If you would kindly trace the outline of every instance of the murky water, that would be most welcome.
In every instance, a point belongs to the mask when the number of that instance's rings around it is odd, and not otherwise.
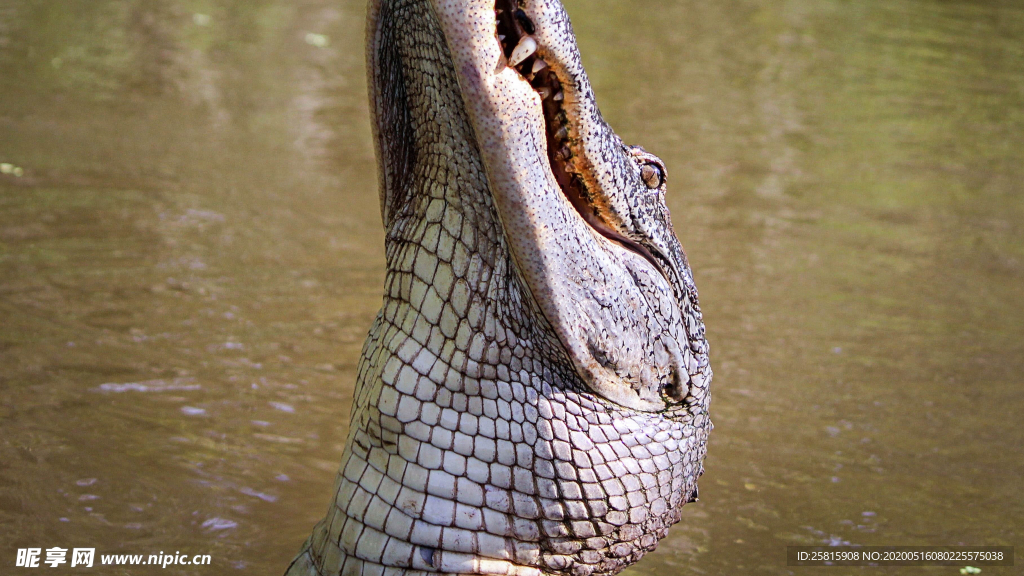
[[[280,573],[325,508],[345,435],[358,351],[381,298],[383,251],[365,95],[362,0],[0,1],[0,164],[0,264],[0,565],[13,566],[16,547],[96,547],[98,553],[211,553],[215,567],[167,574]],[[1024,545],[1024,381],[1024,7],[1012,1],[577,1],[567,2],[604,113],[623,137],[663,156],[670,169],[670,205],[701,291],[715,366],[714,431],[700,498],[657,552],[631,570],[632,575],[856,573],[863,569],[785,568],[785,545],[803,543]]]

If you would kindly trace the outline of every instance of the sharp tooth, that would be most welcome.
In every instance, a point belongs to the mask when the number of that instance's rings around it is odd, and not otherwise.
[[[564,98],[564,94],[561,90],[553,96],[553,100],[556,101],[562,101]]]
[[[535,74],[544,69],[548,67],[545,61],[539,58],[535,59],[531,72]]]
[[[551,94],[551,90],[547,87],[541,87],[536,90],[542,100],[547,99]]]
[[[536,41],[531,36],[524,36],[512,52],[509,62],[509,66],[516,66],[522,62],[536,51],[537,47]]]
[[[562,140],[566,139],[568,135],[568,131],[567,126],[563,125],[556,131],[555,136],[555,140]]]
[[[500,41],[504,41],[506,37],[505,35],[500,34],[499,33],[498,38]]]

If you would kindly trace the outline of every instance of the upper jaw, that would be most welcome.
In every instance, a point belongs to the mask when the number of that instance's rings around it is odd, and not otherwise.
[[[640,179],[640,163],[601,117],[583,67],[567,15],[558,0],[498,1],[497,8],[507,11],[496,20],[496,0],[431,0],[451,53],[465,105],[474,130],[499,218],[518,270],[543,315],[561,341],[582,380],[594,392],[617,405],[640,411],[661,411],[682,400],[706,364],[702,330],[688,334],[685,305],[692,287],[687,264],[673,232],[659,190],[652,195]],[[508,10],[522,10],[510,28]]]

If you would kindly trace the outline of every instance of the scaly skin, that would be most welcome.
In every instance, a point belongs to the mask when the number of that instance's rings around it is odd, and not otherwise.
[[[687,502],[694,500],[710,427],[707,411],[711,376],[702,319],[689,266],[672,228],[664,202],[665,168],[655,156],[623,144],[602,119],[582,67],[569,21],[558,0],[518,0],[522,15],[511,20],[512,0],[498,0],[498,28],[494,0],[371,0],[368,34],[368,69],[379,164],[387,262],[384,302],[363,349],[349,435],[330,508],[290,567],[287,575],[567,574],[585,576],[617,573],[656,546]],[[527,34],[538,46],[522,61],[518,58],[528,44]]]

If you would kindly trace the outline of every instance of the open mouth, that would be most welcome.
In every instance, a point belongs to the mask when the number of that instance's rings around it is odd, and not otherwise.
[[[573,128],[566,105],[572,93],[567,94],[555,69],[541,57],[538,44],[534,38],[535,26],[515,0],[497,0],[495,6],[496,32],[507,65],[517,70],[530,84],[540,97],[544,118],[549,166],[562,192],[585,222],[599,234],[644,258],[668,281],[668,277],[662,264],[648,248],[617,231],[604,216],[601,197],[588,187],[582,171],[587,169],[578,135]]]

